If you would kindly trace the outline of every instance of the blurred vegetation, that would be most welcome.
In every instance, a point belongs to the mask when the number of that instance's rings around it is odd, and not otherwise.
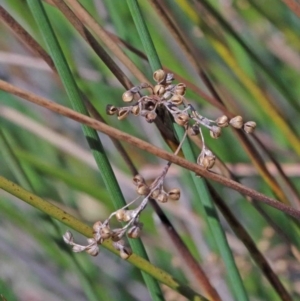
[[[194,291],[210,300],[217,300],[206,291],[198,274],[201,267],[222,301],[241,300],[232,283],[228,259],[219,248],[208,220],[216,217],[208,215],[207,198],[216,204],[221,225],[225,233],[247,296],[248,300],[300,300],[300,284],[299,221],[279,211],[215,182],[197,178],[180,167],[172,165],[164,183],[167,188],[179,187],[181,191],[180,201],[150,206],[140,216],[144,225],[141,240],[152,266],[140,260],[145,254],[132,247],[135,254],[128,263],[101,246],[98,257],[92,257],[87,254],[73,254],[61,237],[71,226],[54,219],[50,211],[39,211],[4,189],[0,190],[0,300],[188,300]],[[211,172],[220,174],[290,206],[296,210],[300,209],[300,144],[298,119],[300,112],[298,76],[300,72],[299,38],[300,24],[300,5],[296,1],[222,0],[194,0],[160,1],[151,0],[138,2],[163,69],[174,73],[176,82],[184,81],[187,85],[186,99],[204,116],[213,120],[224,114],[230,117],[237,115],[257,123],[255,134],[251,135],[229,128],[223,131],[219,139],[211,139],[208,130],[202,129],[206,144],[219,159]],[[74,226],[81,234],[92,233],[90,228],[96,220],[105,220],[109,214],[121,206],[116,199],[123,196],[127,203],[136,198],[135,188],[132,183],[133,171],[108,136],[99,134],[104,151],[112,167],[122,194],[118,192],[106,170],[99,169],[92,155],[102,150],[90,148],[79,124],[67,118],[0,90],[0,181],[3,189],[4,177],[81,221],[87,228],[81,231]],[[77,97],[84,99],[91,116],[95,117],[91,104],[107,124],[168,151],[173,145],[162,131],[142,118],[131,115],[122,121],[106,114],[106,105],[124,106],[121,94],[132,85],[137,85],[145,79],[153,83],[153,62],[140,35],[140,27],[135,22],[138,15],[128,8],[136,1],[95,0],[80,0],[81,4],[108,35],[103,37],[85,20],[82,12],[77,15],[79,27],[84,25],[85,40],[63,12],[64,2],[77,14],[73,5],[77,0],[41,1],[64,55],[57,53],[60,59],[64,56],[79,89]],[[41,15],[32,8],[40,0],[2,0],[0,16],[0,79],[69,108],[74,98],[64,83],[68,77],[62,64],[58,63],[38,22]],[[149,183],[159,176],[167,162],[127,143],[121,143],[137,170]],[[16,28],[7,24],[9,14],[50,56],[48,61]],[[128,67],[111,46],[118,45],[133,64]],[[191,150],[197,157],[201,150],[201,139],[190,139]],[[269,264],[269,270],[256,262],[263,255]],[[173,228],[168,227],[158,208],[161,208]],[[173,229],[182,238],[176,242],[175,236],[167,229]],[[164,281],[155,266],[166,272]],[[48,66],[54,60],[58,74]],[[83,241],[82,237],[73,230],[76,240]],[[145,278],[141,277],[141,271],[151,272],[152,278],[143,272]],[[101,49],[106,51],[112,62],[103,53]],[[187,285],[183,290],[177,283]],[[110,243],[104,246],[112,251]]]

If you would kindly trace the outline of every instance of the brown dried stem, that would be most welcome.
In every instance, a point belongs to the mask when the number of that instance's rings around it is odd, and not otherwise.
[[[87,125],[96,130],[116,139],[123,141],[139,148],[165,160],[173,163],[196,173],[196,174],[219,183],[225,186],[237,191],[246,196],[250,197],[254,200],[264,203],[300,220],[300,211],[281,203],[278,201],[261,193],[234,181],[209,171],[196,164],[174,155],[149,143],[107,125],[87,116],[78,113],[66,107],[57,104],[45,98],[36,95],[14,86],[0,79],[0,89],[25,99],[31,102],[47,108],[52,111],[79,122]]]

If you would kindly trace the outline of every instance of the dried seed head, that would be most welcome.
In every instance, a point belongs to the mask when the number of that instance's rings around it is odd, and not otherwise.
[[[135,116],[139,115],[140,111],[140,109],[139,105],[134,105],[131,109],[132,114],[136,115]]]
[[[95,242],[95,244],[88,248],[86,250],[87,253],[93,256],[97,256],[99,253],[99,248],[97,244]]]
[[[107,225],[108,226],[103,226],[100,231],[100,235],[102,239],[107,239],[111,237],[111,231],[109,226]]]
[[[129,247],[125,246],[126,247],[120,248],[120,257],[125,260],[129,258],[132,253],[132,251]]]
[[[136,190],[139,195],[148,195],[150,193],[150,189],[149,189],[148,185],[147,185],[144,183],[138,185]]]
[[[220,117],[216,120],[217,125],[222,128],[223,127],[227,127],[229,124],[229,118],[226,116],[224,115]]]
[[[177,106],[181,105],[183,102],[183,97],[181,95],[177,94],[173,95],[170,101],[173,102],[171,103]]]
[[[221,134],[221,128],[217,126],[213,126],[212,129],[211,131],[210,129],[210,136],[215,139],[219,138]]]
[[[164,72],[162,69],[159,69],[157,70],[153,73],[153,79],[158,83],[164,80],[166,76],[165,70]]]
[[[215,162],[215,156],[211,155],[206,155],[208,156],[200,156],[200,158],[198,164],[202,166],[206,169],[210,169],[214,166]]]
[[[158,195],[157,200],[158,201],[162,203],[166,203],[168,200],[168,194],[164,192],[162,192]]]
[[[253,121],[250,121],[246,122],[243,126],[244,131],[249,134],[253,132],[254,131],[256,127],[256,123]]]
[[[128,108],[121,108],[118,112],[118,120],[122,120],[126,118],[129,113],[129,112]]]
[[[159,85],[155,85],[153,90],[154,94],[160,96],[164,94],[165,92],[165,87],[163,85],[157,84]]]
[[[193,136],[198,135],[200,132],[199,126],[198,124],[194,124],[193,126],[189,128],[190,134]]]
[[[133,217],[134,215],[134,211],[132,210],[124,210],[124,212],[123,221],[126,222],[130,221]]]
[[[146,183],[145,182],[145,181],[143,177],[139,174],[138,174],[134,176],[133,181],[134,185],[138,186],[138,185]]]
[[[169,91],[167,91],[163,94],[162,98],[165,100],[167,100],[171,99],[172,95],[173,94]]]
[[[74,243],[74,239],[72,233],[69,231],[67,231],[63,236],[63,240],[64,238],[65,243],[69,244],[73,244]]]
[[[160,190],[158,189],[154,189],[156,190],[152,191],[151,196],[151,198],[156,199],[160,193]]]
[[[151,123],[156,119],[157,115],[154,111],[151,111],[147,113],[145,117],[147,122],[150,123]]]
[[[238,115],[239,116],[236,116],[230,120],[229,124],[233,127],[237,129],[239,129],[243,127],[243,119],[242,117]]]
[[[171,189],[168,193],[168,199],[174,201],[178,201],[180,198],[180,190],[177,188],[173,188],[175,189]]]
[[[122,96],[122,100],[127,103],[132,101],[134,97],[134,94],[130,91],[125,91]]]
[[[181,126],[185,126],[188,122],[189,120],[189,116],[186,114],[182,113],[180,114],[175,118],[175,122]]]
[[[106,113],[109,115],[113,115],[117,113],[118,112],[118,108],[112,105],[107,105],[106,108]]]
[[[120,209],[116,211],[115,215],[116,219],[120,222],[123,221],[125,215],[125,211],[124,209]]]
[[[94,223],[93,228],[93,233],[99,233],[102,226],[102,222],[100,221],[98,221]]]
[[[185,94],[186,90],[186,85],[184,83],[180,83],[176,85],[174,91],[175,94],[181,95],[183,96]]]
[[[141,232],[141,228],[138,226],[134,226],[132,227],[128,230],[127,234],[129,238],[136,238],[140,237]]]

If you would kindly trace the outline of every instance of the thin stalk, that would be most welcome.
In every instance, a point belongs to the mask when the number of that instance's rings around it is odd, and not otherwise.
[[[27,0],[28,4],[44,38],[46,44],[50,53],[69,98],[75,111],[77,111],[85,115],[89,115],[85,107],[81,98],[79,90],[59,45],[41,1],[37,0]],[[123,207],[126,203],[114,174],[99,137],[96,131],[84,125],[82,127],[83,131],[102,176],[113,203],[116,210]],[[142,271],[142,275],[151,295],[154,300],[163,300],[163,296],[161,290],[157,281],[147,274]],[[133,251],[142,257],[147,258],[147,255],[144,247],[140,239],[130,241]]]
[[[233,256],[226,239],[225,234],[217,216],[217,214],[208,191],[203,180],[192,175],[194,181],[198,192],[198,196],[205,196],[201,199],[204,207],[205,217],[212,232],[227,269],[228,274],[231,281],[232,288],[235,294],[236,298],[240,301],[248,299],[241,277],[235,264]],[[135,0],[127,0],[128,5],[137,28],[150,64],[153,72],[158,69],[162,68],[160,61],[149,33],[137,1]],[[186,158],[193,161],[195,160],[192,150],[189,144],[185,143],[183,146],[183,152]],[[179,137],[183,137],[184,133],[182,127],[175,126],[175,131]]]
[[[92,228],[61,209],[26,190],[14,183],[1,176],[0,177],[0,188],[18,198],[62,223],[87,237],[93,237],[93,230]],[[190,300],[195,301],[208,301],[208,300],[194,291],[189,287],[180,283],[169,274],[153,265],[148,261],[134,253],[127,259],[127,261],[154,278],[172,288]],[[119,252],[114,248],[111,240],[105,240],[101,245],[119,257]]]

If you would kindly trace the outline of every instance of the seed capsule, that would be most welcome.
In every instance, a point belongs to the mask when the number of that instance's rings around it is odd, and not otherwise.
[[[198,164],[202,166],[206,169],[210,169],[214,166],[215,162],[215,156],[211,156],[209,155],[207,156],[201,156],[199,160]]]
[[[94,233],[98,233],[100,230],[102,226],[102,222],[100,221],[98,221],[94,223],[93,228]]]
[[[175,122],[181,126],[185,126],[188,122],[189,120],[189,116],[187,114],[181,113],[183,114],[179,114],[175,119]]]
[[[97,244],[94,245],[87,249],[86,250],[87,253],[93,256],[97,256],[99,253],[99,248]]]
[[[123,209],[118,209],[120,210],[116,211],[116,215],[115,213],[116,218],[119,222],[123,221],[125,213],[125,210]]]
[[[139,195],[148,195],[150,193],[150,189],[149,188],[146,184],[142,183],[143,184],[139,184],[137,188],[137,190],[136,190]]]
[[[183,96],[185,94],[186,90],[186,85],[184,83],[180,83],[176,85],[174,91],[175,94],[181,95]]]
[[[173,188],[175,189],[171,189],[168,193],[168,199],[174,201],[178,201],[180,198],[180,190],[177,188]]]
[[[154,190],[151,194],[151,198],[156,199],[160,193],[160,191],[161,190],[158,189]]]
[[[200,132],[199,125],[195,124],[189,129],[191,135],[194,136],[199,134]]]
[[[173,102],[171,103],[177,106],[181,105],[183,102],[183,97],[181,96],[182,95],[177,94],[173,95],[173,96],[170,101]]]
[[[131,110],[132,114],[136,115],[135,116],[139,115],[140,111],[140,109],[139,105],[136,105],[132,107]]]
[[[100,231],[101,238],[103,239],[107,239],[111,237],[111,232],[109,226],[103,226]]]
[[[154,86],[153,93],[154,91],[154,94],[159,96],[163,95],[165,91],[165,87],[164,86],[159,84],[159,85]]]
[[[134,238],[132,239],[140,237],[141,231],[140,227],[136,226],[131,227],[128,231],[127,234],[129,238]]]
[[[113,115],[117,113],[118,112],[118,108],[112,105],[107,105],[106,108],[106,113],[109,115]]]
[[[120,257],[125,260],[129,258],[132,253],[132,250],[128,247],[126,246],[120,249]]]
[[[164,80],[166,76],[166,74],[164,70],[160,69],[156,70],[153,74],[153,79],[158,83]]]
[[[127,103],[132,101],[134,97],[133,93],[130,91],[125,91],[122,96],[122,100]]]
[[[149,123],[151,123],[156,119],[157,115],[154,111],[151,111],[147,113],[145,117],[146,121]]]
[[[145,182],[145,181],[143,177],[139,174],[138,174],[134,176],[133,181],[134,185],[138,186],[138,185],[146,183]]]
[[[215,139],[219,138],[221,134],[221,128],[216,126],[213,126],[212,130],[210,130],[210,136]]]
[[[230,120],[229,124],[233,127],[237,129],[239,129],[243,127],[243,119],[242,117],[238,115],[239,116],[236,116]]]
[[[247,122],[243,125],[243,127],[244,131],[249,134],[253,132],[254,132],[254,131],[256,127],[256,123],[253,121],[249,121]]]
[[[227,116],[224,115],[220,117],[216,120],[217,125],[222,128],[223,127],[227,127],[229,124],[229,120]]]
[[[122,120],[126,118],[129,113],[129,110],[126,108],[121,108],[118,112],[118,120]]]
[[[158,195],[157,200],[158,201],[162,203],[166,203],[168,200],[168,194],[164,193],[166,192],[162,192]]]

